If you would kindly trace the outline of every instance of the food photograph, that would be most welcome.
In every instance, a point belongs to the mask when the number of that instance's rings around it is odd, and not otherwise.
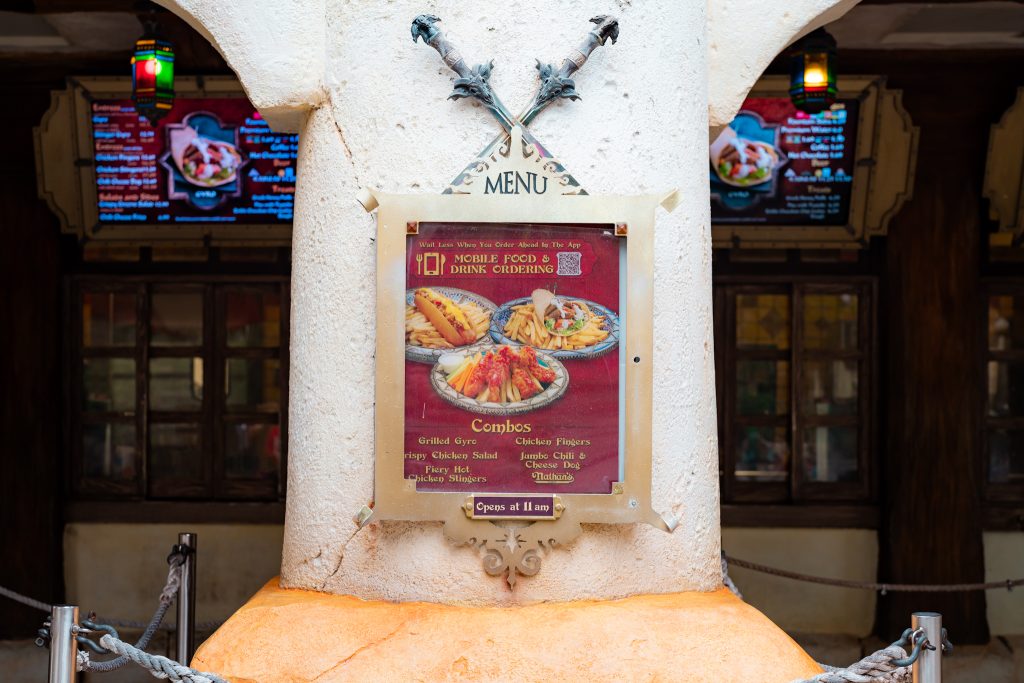
[[[414,362],[432,363],[448,350],[475,348],[492,345],[488,333],[492,316],[497,307],[490,300],[468,291],[450,287],[423,287],[407,290],[405,312],[406,358]]]
[[[558,296],[548,289],[535,289],[530,296],[508,302],[497,309],[491,322],[491,335],[496,343],[516,343],[529,345],[548,352],[554,357],[564,359],[597,357],[615,348],[619,335],[619,318],[612,310],[595,302],[568,296]]]
[[[242,156],[235,145],[227,142],[203,136],[190,126],[170,131],[171,154],[178,169],[187,182],[202,187],[217,187],[234,181],[237,177],[237,172],[242,162]]]
[[[540,354],[529,346],[516,347],[503,345],[469,355],[465,353],[448,353],[440,357],[431,374],[432,386],[444,400],[457,407],[472,412],[493,415],[512,415],[525,413],[548,405],[560,398],[568,389],[569,377],[564,365],[546,354]]]

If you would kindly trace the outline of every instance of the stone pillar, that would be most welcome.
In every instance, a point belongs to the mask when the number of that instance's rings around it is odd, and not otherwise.
[[[672,216],[659,215],[656,234],[653,471],[653,508],[681,520],[673,535],[643,525],[587,526],[579,540],[546,556],[541,574],[520,581],[511,593],[501,578],[484,575],[475,552],[447,544],[437,524],[376,522],[357,532],[354,516],[371,499],[373,479],[374,222],[353,199],[361,186],[396,192],[439,192],[496,132],[496,125],[480,106],[446,100],[452,76],[431,49],[410,41],[410,19],[428,9],[438,15],[469,63],[496,60],[491,82],[511,109],[527,105],[536,83],[535,58],[558,63],[589,27],[589,16],[606,9],[575,0],[557,4],[528,0],[493,3],[352,2],[160,0],[202,30],[227,57],[255,103],[277,129],[301,126],[298,195],[294,222],[288,492],[281,584],[373,599],[495,605],[523,602],[618,598],[633,594],[715,590],[720,587],[717,432],[714,395],[707,131],[728,121],[763,68],[791,39],[852,6],[852,0],[807,0],[767,4],[753,0],[623,3],[614,8],[623,24],[619,43],[599,50],[575,79],[583,101],[555,105],[530,127],[591,193],[629,193],[680,190],[684,203]]]

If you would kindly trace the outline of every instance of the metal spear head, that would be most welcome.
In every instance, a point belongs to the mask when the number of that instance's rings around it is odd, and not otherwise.
[[[538,60],[536,66],[539,72],[541,85],[535,100],[539,102],[547,102],[559,98],[565,98],[575,100],[581,99],[575,88],[575,83],[572,78],[562,75],[556,67],[549,63],[543,63]]]
[[[442,20],[438,16],[427,14],[422,14],[415,17],[411,26],[411,33],[414,43],[421,37],[424,42],[429,44],[440,30],[434,25]]]
[[[614,45],[619,35],[619,27],[618,20],[614,17],[610,15],[599,15],[590,19],[590,22],[597,25],[595,32],[599,37],[601,45],[604,46],[609,37]]]

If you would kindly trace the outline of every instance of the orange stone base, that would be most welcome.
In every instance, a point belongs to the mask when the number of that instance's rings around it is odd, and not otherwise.
[[[197,652],[191,666],[219,674],[236,683],[260,682],[401,681],[681,681],[689,683],[787,683],[822,672],[815,662],[790,638],[763,615],[724,589],[716,592],[637,596],[614,601],[585,601],[500,608],[366,601],[347,596],[280,588],[275,578],[229,619]]]

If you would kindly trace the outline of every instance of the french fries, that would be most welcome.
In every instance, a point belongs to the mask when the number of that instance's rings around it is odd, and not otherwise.
[[[456,347],[441,336],[441,335],[420,311],[413,305],[407,305],[405,313],[406,343],[410,345],[436,349],[450,349]],[[474,302],[465,302],[458,305],[465,314],[478,340],[487,334],[490,323],[490,312],[485,310]]]
[[[571,335],[565,336],[553,334],[545,327],[541,318],[535,311],[532,302],[512,307],[512,314],[504,328],[505,335],[510,339],[544,350],[573,350],[585,348],[605,340],[610,332],[601,328],[607,317],[595,314],[584,302],[577,300],[575,302],[590,314],[586,324],[578,331]]]

